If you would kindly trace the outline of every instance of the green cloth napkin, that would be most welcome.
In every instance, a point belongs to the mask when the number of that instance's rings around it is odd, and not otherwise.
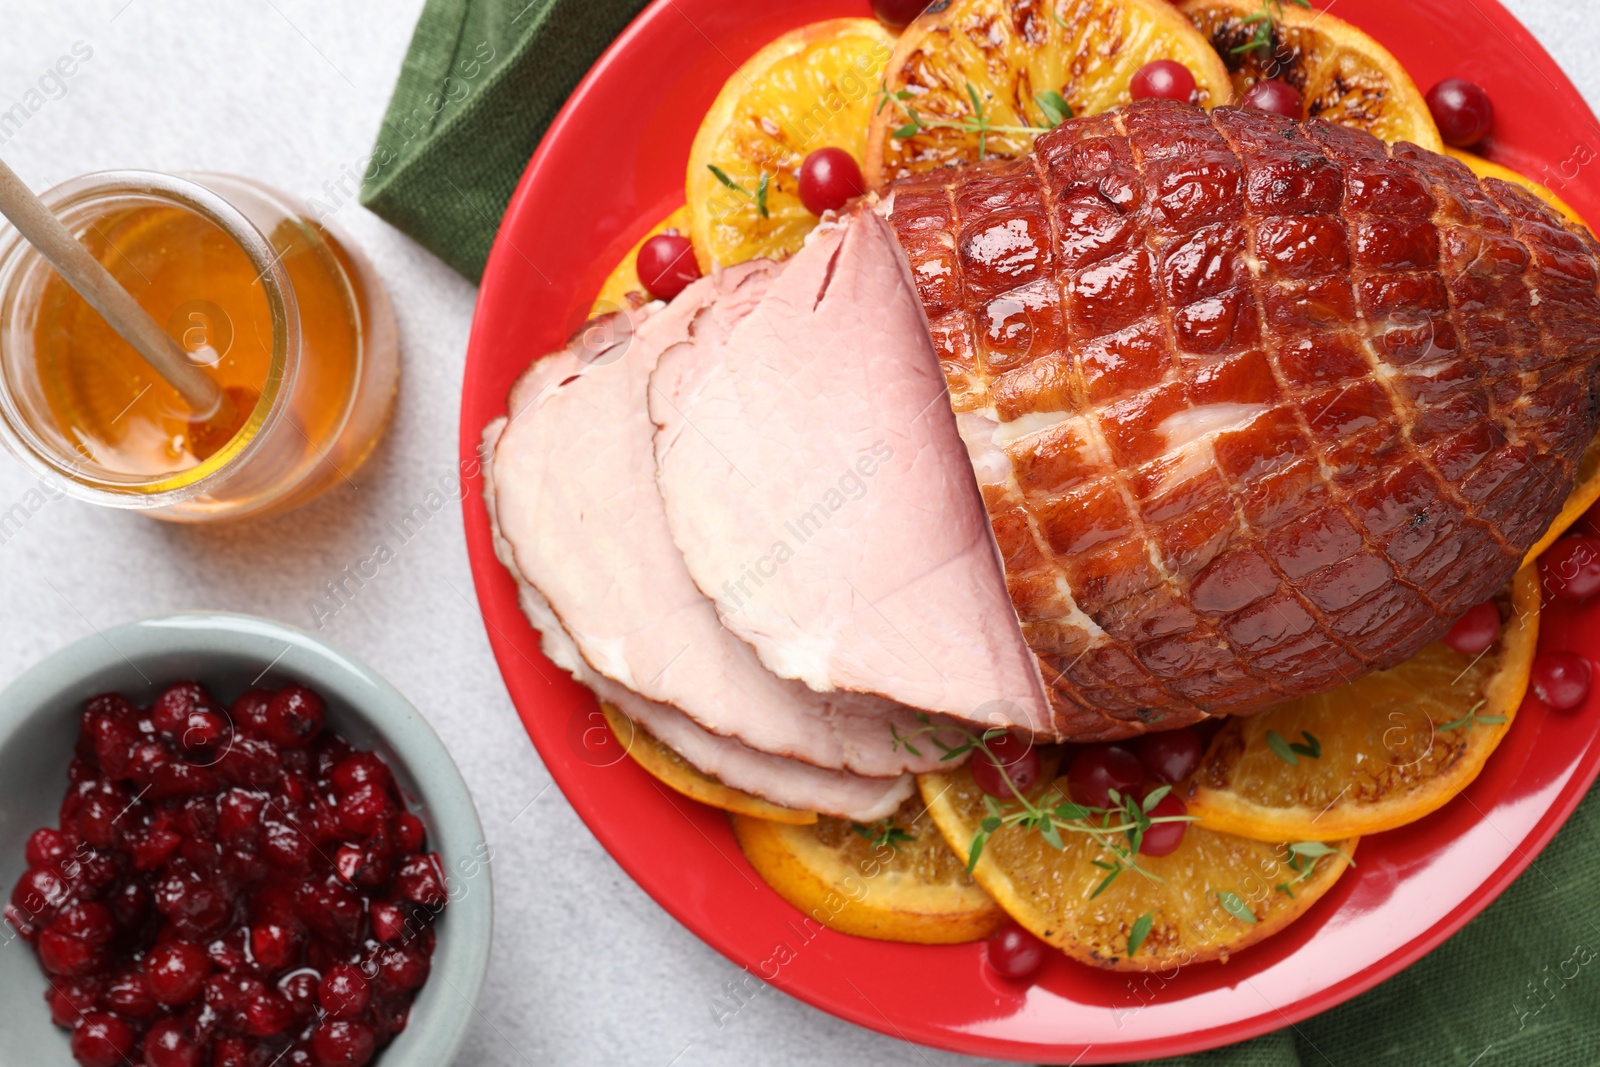
[[[1600,910],[1600,822],[1592,795],[1548,849],[1507,893],[1449,942],[1389,982],[1316,1018],[1250,1042],[1165,1063],[1217,1067],[1311,1067],[1325,1064],[1484,1067],[1565,1067],[1600,1064]],[[361,201],[474,281],[479,278],[503,212],[541,134],[584,72],[644,4],[638,0],[427,0],[367,174]]]

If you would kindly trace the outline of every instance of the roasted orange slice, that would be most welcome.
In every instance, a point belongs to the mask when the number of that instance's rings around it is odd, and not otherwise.
[[[1600,499],[1600,436],[1588,446],[1580,460],[1575,487],[1568,497],[1560,513],[1537,544],[1531,549],[1525,558],[1525,563],[1531,563],[1572,526]]]
[[[818,923],[841,932],[874,939],[927,944],[952,944],[987,938],[1005,921],[1005,914],[964,869],[964,863],[950,851],[919,798],[913,794],[893,817],[868,826],[824,815],[810,826],[787,825],[746,815],[732,816],[734,834],[753,867],[781,896]]]
[[[1129,83],[1140,68],[1157,58],[1180,61],[1195,74],[1200,104],[1225,104],[1231,94],[1225,67],[1200,34],[1165,0],[951,0],[914,20],[903,32],[889,64],[872,121],[863,174],[874,189],[906,174],[990,156],[1013,157],[1028,153],[1035,136],[1071,115],[1091,115],[1130,101]]]
[[[1526,691],[1538,636],[1540,599],[1536,567],[1525,566],[1498,600],[1502,630],[1495,644],[1478,657],[1467,657],[1438,642],[1392,670],[1374,673],[1330,693],[1298,699],[1253,717],[1231,720],[1212,742],[1189,787],[1188,806],[1204,827],[1266,841],[1347,837],[1389,830],[1418,820],[1446,803],[1474,780],[1508,730]]]
[[[1543,185],[1510,168],[1493,162],[1470,151],[1444,146],[1444,153],[1460,161],[1481,178],[1496,178],[1525,188],[1573,222],[1587,226],[1585,220],[1558,195]]]
[[[719,809],[783,823],[805,825],[817,822],[817,814],[788,809],[727,786],[715,778],[703,773],[612,705],[601,703],[600,707],[610,729],[624,749],[641,767],[658,780],[684,796]]]
[[[1389,142],[1408,141],[1437,152],[1444,147],[1425,98],[1402,65],[1382,45],[1352,25],[1324,11],[1301,6],[1298,0],[1186,0],[1180,8],[1209,40],[1230,70],[1237,100],[1258,81],[1275,79],[1287,82],[1303,94],[1306,118],[1320,118],[1365,130]]]
[[[1163,857],[1136,856],[1138,870],[1124,869],[1108,882],[1108,872],[1119,865],[1120,858],[1092,835],[1061,831],[1062,849],[1053,848],[1038,831],[1011,824],[988,835],[973,871],[976,881],[1022,926],[1075,959],[1097,967],[1126,971],[1164,970],[1204,961],[1221,960],[1279,931],[1307,911],[1347,869],[1357,841],[1265,843],[1190,826],[1176,850]],[[919,776],[919,785],[931,816],[956,854],[965,857],[993,811],[965,766],[953,772]],[[1057,780],[1031,799],[1038,807],[1054,807],[1066,799],[1065,781]]]
[[[875,19],[853,18],[814,23],[787,34],[767,45],[730,77],[701,124],[691,148],[686,181],[686,199],[691,215],[690,235],[703,271],[764,256],[778,258],[795,252],[818,220],[803,206],[798,193],[798,172],[807,154],[822,147],[840,147],[860,161],[882,72],[893,48],[894,39]]]
[[[643,244],[653,236],[668,231],[687,234],[690,224],[689,212],[686,207],[679,207],[640,238],[615,267],[602,285],[590,312],[593,317],[619,310],[641,306],[652,299],[637,274],[637,255]]]

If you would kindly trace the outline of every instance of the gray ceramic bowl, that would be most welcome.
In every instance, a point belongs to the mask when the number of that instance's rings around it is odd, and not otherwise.
[[[482,827],[464,781],[435,732],[404,697],[370,669],[314,637],[281,624],[247,616],[199,613],[156,618],[119,626],[74,643],[30,669],[0,695],[0,896],[7,897],[24,868],[25,839],[38,826],[55,826],[83,701],[98,693],[116,690],[143,707],[168,683],[193,678],[229,702],[250,685],[278,686],[295,680],[316,689],[328,702],[328,726],[360,748],[373,749],[387,760],[427,826],[432,847],[440,853],[448,878],[450,902],[437,924],[437,944],[431,976],[415,1002],[407,1029],[372,1061],[379,1067],[447,1067],[457,1054],[471,1022],[487,966],[491,940],[491,882]],[[0,923],[0,1061],[36,1067],[73,1067],[66,1033],[53,1025],[43,996],[47,984],[31,948]]]

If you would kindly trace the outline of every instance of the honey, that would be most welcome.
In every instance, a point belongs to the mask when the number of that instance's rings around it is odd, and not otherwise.
[[[60,219],[229,399],[228,417],[203,420],[65,281],[14,235],[0,256],[0,433],[14,452],[73,495],[181,522],[281,512],[350,477],[382,433],[399,375],[396,335],[387,296],[369,265],[348,242],[283,195],[243,179],[220,175],[170,176],[125,172],[80,179],[45,196]]]

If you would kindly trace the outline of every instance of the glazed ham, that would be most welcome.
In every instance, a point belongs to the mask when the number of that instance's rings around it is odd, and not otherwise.
[[[891,220],[908,257],[1003,557],[1011,596],[1050,693],[1056,735],[1073,740],[1114,739],[1319,692],[1406,659],[1504,584],[1564,503],[1581,453],[1595,434],[1599,310],[1596,242],[1523,191],[1425,151],[1320,122],[1299,123],[1254,109],[1201,110],[1152,100],[1069,123],[1039,139],[1031,157],[910,178],[892,190]]]

